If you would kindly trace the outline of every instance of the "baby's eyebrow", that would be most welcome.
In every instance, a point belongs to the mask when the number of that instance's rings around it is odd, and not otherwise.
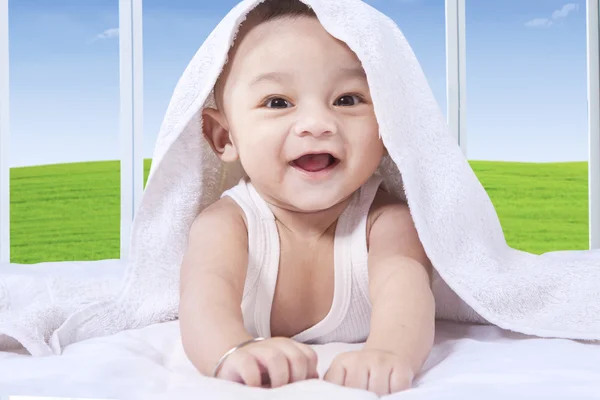
[[[292,75],[287,72],[275,71],[263,73],[252,79],[249,85],[252,86],[264,81],[273,81],[282,84],[287,80],[288,81],[292,79]],[[340,78],[357,78],[366,80],[366,74],[361,66],[355,66],[353,67],[345,67],[339,68],[337,73]]]
[[[337,74],[341,77],[346,78],[354,78],[367,79],[366,74],[362,67],[360,66],[355,66],[353,67],[340,68]]]
[[[259,75],[250,82],[250,87],[264,81],[274,81],[279,83],[283,83],[283,81],[291,79],[291,74],[284,72],[266,72],[268,73],[263,73]]]

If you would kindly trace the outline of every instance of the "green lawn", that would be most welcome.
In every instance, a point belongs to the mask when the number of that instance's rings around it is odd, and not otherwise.
[[[46,261],[95,260],[119,257],[119,186],[119,163],[114,161],[63,164],[11,169],[11,263],[33,263]],[[473,168],[489,194],[498,212],[509,244],[514,247],[535,253],[556,250],[588,248],[587,162],[540,164],[471,161]],[[145,180],[148,174],[151,160],[145,160]]]

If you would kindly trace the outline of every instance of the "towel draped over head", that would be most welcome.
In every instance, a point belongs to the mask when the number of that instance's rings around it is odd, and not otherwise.
[[[366,73],[381,137],[388,152],[380,169],[387,189],[407,202],[421,242],[435,269],[433,286],[438,318],[490,323],[503,328],[531,335],[600,340],[600,250],[555,252],[536,255],[510,248],[506,243],[499,220],[491,201],[453,138],[413,51],[398,26],[389,18],[361,0],[301,0],[311,7],[327,32],[345,43],[357,55]],[[71,313],[49,329],[47,320],[39,318],[37,336],[22,338],[6,327],[18,325],[18,321],[0,321],[0,332],[23,343],[29,340],[28,350],[35,355],[59,353],[65,345],[88,338],[175,319],[178,311],[179,271],[191,223],[201,210],[218,199],[221,193],[238,182],[243,172],[239,165],[222,163],[213,153],[202,134],[202,108],[215,106],[213,89],[225,63],[240,24],[260,0],[243,0],[229,12],[207,38],[186,68],[175,89],[156,142],[150,174],[133,226],[128,264],[122,288],[116,295],[98,296],[93,304],[76,303]]]

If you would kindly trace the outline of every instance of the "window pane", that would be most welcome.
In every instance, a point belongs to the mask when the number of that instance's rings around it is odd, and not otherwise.
[[[208,3],[183,0],[144,0],[143,16],[144,20],[144,129],[145,185],[157,136],[173,91],[178,80],[187,65],[203,42],[218,23],[239,2],[236,0]],[[444,0],[436,0],[421,4],[420,2],[386,2],[379,0],[370,0],[369,3],[395,20],[409,40],[423,68],[438,102],[444,113],[446,112],[445,35],[445,15]]]
[[[119,173],[119,63],[118,30],[118,0],[55,0],[42,2],[34,0],[10,0],[9,5],[10,32],[11,186],[11,262],[32,263],[47,261],[90,260],[119,257],[120,206]]]
[[[212,3],[184,0],[144,0],[143,12],[144,50],[144,128],[145,184],[150,166],[155,142],[168,105],[176,85],[186,67],[209,34],[223,18],[240,1],[234,0],[227,0]]]
[[[509,246],[539,254],[545,251],[588,248],[587,141],[586,32],[585,2],[558,3],[533,1],[503,0],[499,1],[467,1],[466,47],[467,51],[468,155],[477,174],[490,195],[499,215]]]
[[[415,0],[401,1],[366,0],[366,2],[392,19],[398,26],[412,48],[423,70],[442,112],[447,116],[446,81],[445,18],[445,0],[413,1]]]

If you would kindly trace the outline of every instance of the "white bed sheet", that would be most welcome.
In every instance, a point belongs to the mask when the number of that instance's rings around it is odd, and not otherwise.
[[[179,338],[179,326],[176,321],[124,332],[108,337],[92,339],[68,346],[61,356],[37,358],[15,353],[0,353],[0,394],[96,398],[145,399],[271,398],[348,399],[367,399],[376,397],[366,392],[334,386],[322,381],[301,382],[278,389],[252,389],[240,385],[199,376],[184,355]],[[436,344],[413,389],[388,397],[394,399],[479,399],[483,396],[488,399],[600,399],[600,345],[564,340],[529,338],[492,327],[472,326],[442,322],[438,324]],[[315,347],[319,356],[319,371],[322,375],[334,355],[342,351],[359,347],[359,345],[332,344]]]
[[[62,355],[40,358],[18,353],[0,352],[0,399],[10,395],[75,397],[102,399],[301,399],[376,399],[375,395],[364,391],[340,387],[318,380],[297,383],[276,389],[258,389],[200,376],[185,356],[179,338],[179,325],[176,321],[123,332],[111,336],[92,339],[66,346]],[[413,389],[386,397],[392,399],[492,399],[600,399],[600,343],[594,343],[556,339],[541,339],[504,331],[496,327],[467,325],[440,321],[437,325],[436,343],[422,372],[417,378]],[[319,356],[319,371],[322,376],[334,356],[342,351],[359,348],[360,345],[334,344],[314,346]]]

